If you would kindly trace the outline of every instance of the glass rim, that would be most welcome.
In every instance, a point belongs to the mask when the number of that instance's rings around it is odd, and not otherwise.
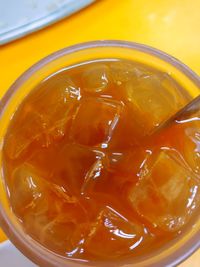
[[[93,41],[85,42],[69,46],[70,47],[63,48],[41,59],[30,67],[25,71],[16,79],[3,96],[0,102],[0,116],[1,118],[2,109],[3,107],[14,92],[19,87],[21,83],[29,78],[32,74],[46,65],[53,60],[57,59],[67,54],[69,54],[86,49],[92,48],[107,47],[117,47],[133,49],[142,52],[155,56],[172,65],[183,73],[199,87],[200,87],[200,77],[192,70],[185,64],[178,59],[173,56],[169,55],[169,54],[158,49],[145,44],[142,44],[135,42],[120,40],[99,40],[97,41]]]
[[[123,48],[131,49],[145,53],[156,57],[168,63],[174,67],[179,70],[188,78],[198,87],[200,88],[200,77],[186,65],[174,57],[160,50],[147,45],[128,41],[116,40],[102,40],[98,41],[94,41],[86,42],[70,46],[57,51],[47,56],[36,63],[29,68],[17,78],[15,82],[9,88],[0,101],[0,120],[2,117],[5,109],[10,99],[17,89],[36,72],[41,69],[45,66],[52,61],[62,57],[68,54],[71,54],[78,51],[94,48],[108,47]],[[20,233],[14,227],[5,213],[2,205],[0,202],[0,223],[2,228],[8,236],[11,241],[19,248],[22,250],[26,250],[27,254],[30,255],[37,254],[35,258],[45,262],[45,255],[52,256],[46,264],[49,264],[55,260],[54,255],[58,258],[63,258],[47,249],[46,254],[40,255],[40,253],[45,251],[40,248],[36,251],[32,252],[30,247],[27,246],[27,241],[20,238]],[[200,228],[195,235],[191,238],[180,248],[168,256],[168,258],[164,257],[157,263],[155,263],[148,265],[154,267],[164,265],[176,266],[182,262],[197,250],[200,246]],[[75,261],[69,259],[69,264],[75,262]],[[16,243],[17,241],[21,243],[19,247]],[[9,235],[11,228],[13,233]],[[127,262],[128,266],[130,266],[131,262]],[[105,264],[109,267],[109,262]],[[10,236],[14,234],[14,238]],[[102,261],[99,266],[104,263]]]

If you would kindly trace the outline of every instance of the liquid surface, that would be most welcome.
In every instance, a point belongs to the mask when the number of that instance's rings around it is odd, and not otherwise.
[[[174,239],[180,234],[200,203],[200,167],[200,129],[198,113],[194,118],[177,122],[153,135],[150,134],[159,124],[168,118],[188,102],[188,97],[179,85],[167,74],[133,62],[115,60],[89,63],[61,71],[44,80],[21,104],[13,117],[4,142],[4,171],[12,209],[28,234],[43,245],[57,253],[70,258],[89,260],[109,260],[135,257],[154,251]]]

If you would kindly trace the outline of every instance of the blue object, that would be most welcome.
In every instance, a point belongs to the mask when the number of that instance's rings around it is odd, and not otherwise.
[[[0,0],[0,45],[4,44],[24,36],[28,34],[43,28],[66,17],[91,4],[95,0],[16,0]]]

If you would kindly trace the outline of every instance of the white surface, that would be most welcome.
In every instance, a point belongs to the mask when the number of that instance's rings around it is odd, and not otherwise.
[[[24,256],[12,245],[10,241],[7,241],[0,244],[0,267],[38,267],[34,264]]]

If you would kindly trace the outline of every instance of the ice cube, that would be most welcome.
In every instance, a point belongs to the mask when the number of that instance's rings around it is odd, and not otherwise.
[[[37,169],[45,179],[50,180],[51,180],[54,164],[56,161],[61,148],[60,149],[60,144],[55,144],[46,148],[48,147],[38,147],[40,148],[34,147],[34,149],[29,157],[27,157],[26,161],[30,164],[36,167]]]
[[[58,74],[57,78],[53,80],[52,79],[46,80],[40,85],[38,92],[36,92],[32,101],[32,106],[35,106],[35,108],[40,115],[42,120],[42,124],[44,125],[45,129],[44,133],[49,140],[49,143],[51,143],[51,140],[62,138],[65,134],[67,126],[69,127],[77,108],[79,104],[79,101],[81,97],[80,88],[78,88],[68,76],[62,74]]]
[[[138,146],[135,146],[129,149],[123,149],[125,150],[107,152],[105,158],[104,163],[107,169],[111,172],[117,172],[120,174],[131,174],[136,175],[147,159],[149,153],[148,149],[147,151]]]
[[[40,199],[42,198],[43,190],[46,190],[45,189],[47,185],[45,181],[35,169],[34,167],[26,163],[24,163],[15,169],[12,175],[12,188],[14,189],[10,194],[12,205],[12,207],[16,213],[20,215],[22,213],[23,213],[26,208],[31,207],[35,208],[36,202]]]
[[[64,187],[67,191],[71,188],[72,192],[81,193],[83,194],[92,183],[93,179],[95,181],[100,175],[102,167],[101,157],[104,157],[104,153],[100,151],[94,150],[90,148],[74,144],[65,144],[63,148],[60,151],[60,146],[52,146],[48,148],[42,148],[37,150],[28,160],[29,163],[37,167],[37,168],[45,179],[56,184],[60,186],[64,185]]]
[[[104,64],[100,63],[96,65],[91,67],[92,66],[87,67],[87,68],[83,74],[82,79],[83,88],[85,92],[90,93],[98,93],[103,92],[108,88],[110,81],[110,72],[109,67]]]
[[[44,147],[48,147],[50,145],[55,141],[57,141],[62,140],[64,137],[67,138],[69,137],[67,135],[70,130],[73,119],[78,107],[78,104],[69,103],[64,109],[60,109],[56,111],[55,112],[55,113],[49,115],[49,119],[45,118],[43,118],[43,124],[45,124],[45,130],[43,131],[43,135],[47,141],[46,142],[42,142],[42,146]]]
[[[152,73],[139,78],[137,85],[130,82],[126,85],[127,98],[134,106],[138,111],[139,113],[143,114],[144,120],[152,122],[148,127],[152,128],[159,125],[160,123],[168,118],[178,110],[182,107],[186,100],[184,99],[183,95],[171,81],[173,79],[168,75],[162,72]]]
[[[88,172],[92,167],[95,163],[97,159],[97,156],[95,152],[88,148],[82,147],[78,145],[74,144],[66,144],[58,154],[55,159],[54,166],[52,173],[51,180],[55,183],[59,185],[64,185],[62,186],[68,190],[73,193],[79,195],[84,182],[86,178]]]
[[[130,250],[137,250],[138,247],[141,247],[146,240],[146,235],[144,227],[136,222],[131,222],[115,210],[109,207],[107,207],[100,212],[95,221],[91,226],[90,231],[85,241],[84,247],[90,254],[106,259],[110,258],[110,259],[119,257],[124,256],[130,252]],[[103,239],[103,244],[101,243]]]
[[[117,101],[100,98],[85,98],[82,102],[74,120],[72,127],[71,136],[76,143],[88,146],[106,146],[110,140],[112,136],[116,126],[119,120],[123,107],[121,103]]]
[[[138,173],[146,161],[148,157],[148,152],[140,150],[141,148],[132,149],[132,150],[116,152],[107,152],[103,160],[103,168],[98,179],[96,179],[92,186],[94,192],[104,192],[113,195],[118,199],[119,193],[122,199],[126,198],[127,192],[132,184],[138,182]]]
[[[47,210],[44,212],[37,213],[35,209],[36,208],[32,209],[25,213],[23,220],[24,227],[28,233],[41,243],[42,245],[46,246],[56,252],[63,254],[73,254],[77,253],[81,245],[83,238],[89,231],[88,226],[88,217],[86,212],[82,206],[75,197],[73,202],[71,197],[66,199],[66,192],[60,187],[53,185],[52,193],[46,192],[45,198],[47,203]],[[40,203],[37,205],[37,209],[41,208]]]
[[[116,196],[117,198],[120,193],[121,197],[127,194],[127,190],[131,184],[138,182],[138,175],[137,175],[148,156],[148,152],[144,151],[141,151],[141,148],[136,148],[135,150],[131,150],[118,152],[110,152],[108,151],[102,155],[98,156],[98,158],[91,167],[87,173],[84,180],[81,191],[82,194],[90,195],[93,193],[104,193]]]
[[[191,214],[196,206],[200,204],[199,191],[200,183],[193,173],[190,172],[186,167],[180,155],[175,151],[162,150],[158,155],[155,161],[145,164],[144,169],[141,173],[141,177],[136,185],[131,188],[129,195],[129,199],[134,209],[143,217],[155,226],[167,231],[176,231],[186,224],[189,219]]]
[[[67,190],[62,186],[60,186],[56,184],[50,183],[52,184],[48,184],[51,186],[51,191],[55,193],[57,197],[61,199],[63,201],[71,204],[72,203],[78,203],[78,199],[74,196],[73,196],[69,190]]]
[[[131,80],[132,84],[133,83],[137,80],[137,74],[135,71],[136,69],[135,64],[127,62],[123,62],[118,61],[110,63],[110,70],[112,77],[112,79],[115,84],[120,86],[121,85]]]
[[[139,144],[141,139],[145,134],[145,128],[143,124],[143,120],[145,119],[128,104],[124,107],[117,125],[116,124],[115,131],[113,131],[112,137],[109,143],[109,148],[113,150],[114,151],[118,151],[126,149],[133,148]]]
[[[35,111],[30,111],[30,113],[26,114],[25,117],[20,120],[20,118],[14,118],[15,122],[16,124],[17,122],[18,127],[14,129],[10,128],[10,133],[6,136],[4,149],[9,158],[14,159],[16,159],[24,153],[30,145],[31,144],[38,139],[41,134],[44,130],[43,124],[42,123],[41,118],[38,113],[34,112]]]
[[[79,200],[63,187],[45,180],[42,176],[37,173],[34,167],[26,163],[15,169],[12,177],[12,181],[14,189],[11,193],[11,197],[12,207],[17,215],[23,222],[23,226],[29,234],[44,245],[52,249],[57,252],[63,253],[71,253],[81,244],[79,244],[88,231],[88,216],[86,210]]]
[[[164,90],[166,90],[168,96],[169,102],[171,98],[171,100],[176,110],[180,109],[180,107],[184,106],[190,99],[190,97],[184,88],[181,87],[181,86],[170,74],[166,73],[162,73],[161,85],[163,86]]]
[[[53,250],[63,254],[68,253],[73,253],[77,252],[85,235],[88,233],[89,229],[88,230],[89,225],[88,216],[87,212],[84,207],[81,203],[77,198],[73,196],[69,196],[65,189],[61,186],[53,185],[52,193],[47,196],[48,202],[48,211],[44,214],[40,215],[41,219],[46,217],[48,219],[44,222],[38,224],[37,218],[33,217],[32,229],[35,225],[34,234],[37,235],[41,243],[44,245],[50,246]],[[54,204],[52,207],[52,202]]]
[[[61,72],[62,73],[56,74],[55,73],[55,77],[51,77],[46,79],[41,83],[38,86],[31,94],[30,97],[30,101],[31,105],[35,106],[38,110],[42,111],[43,110],[47,111],[48,109],[51,113],[51,107],[55,105],[60,105],[69,101],[76,100],[80,100],[81,96],[81,92],[80,89],[68,75]],[[43,99],[43,101],[39,100]]]
[[[115,62],[110,63],[110,67],[111,71],[112,79],[115,84],[119,86],[124,85],[128,82],[131,82],[132,86],[133,84],[137,85],[139,81],[140,78],[143,78],[149,76],[153,74],[152,69],[149,68],[141,64],[139,64],[135,62],[124,62],[117,61]]]
[[[97,178],[98,180],[101,176],[102,170],[103,170],[103,166],[102,159],[100,158],[98,159],[97,159],[88,171],[85,176],[81,189],[81,194],[83,194],[87,191],[88,187],[89,187],[91,191],[91,186],[93,186],[96,181]]]
[[[61,80],[55,81],[51,84],[49,81],[43,82],[39,89],[34,91],[27,98],[25,103],[20,108],[20,109],[13,119],[18,126],[18,128],[12,129],[12,133],[7,136],[5,142],[5,150],[7,154],[11,159],[15,159],[27,152],[27,150],[32,143],[37,144],[43,147],[48,147],[53,141],[62,139],[66,133],[66,130],[69,129],[78,105],[78,100],[80,96],[80,91],[71,85],[68,85],[66,78],[66,82],[63,86]]]
[[[42,233],[41,231],[40,240],[44,246],[45,245],[49,248],[58,253],[66,256],[71,257],[76,254],[76,255],[79,254],[81,248],[84,241],[84,235],[86,235],[88,231],[87,226],[87,224],[75,224],[71,222],[60,222],[58,218],[55,219],[44,226]]]
[[[10,194],[14,209],[18,212],[20,210],[26,210],[24,209],[34,210],[35,214],[36,212],[42,213],[44,209],[46,212],[49,207],[48,203],[48,192],[56,198],[65,203],[77,203],[77,197],[73,196],[69,189],[57,184],[52,182],[50,179],[48,180],[45,179],[41,170],[37,168],[29,163],[24,163],[15,169],[12,175],[12,181],[14,190]]]
[[[186,125],[185,133],[185,137],[183,142],[184,142],[183,146],[184,152],[184,156],[187,162],[192,169],[196,174],[200,175],[200,124],[198,120],[190,122],[190,126],[188,123],[188,128]]]

